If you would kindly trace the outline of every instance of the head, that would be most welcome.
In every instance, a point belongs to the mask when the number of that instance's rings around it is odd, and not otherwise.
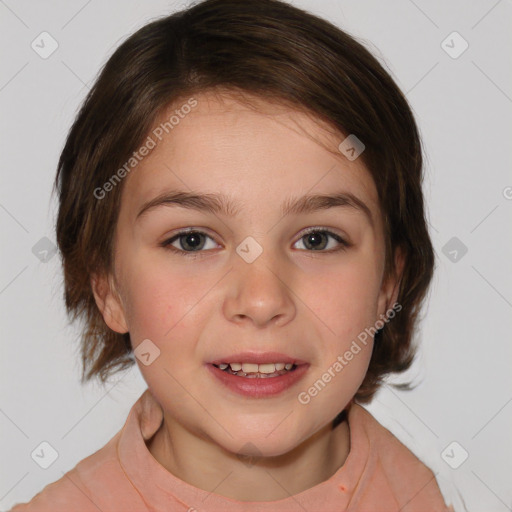
[[[308,364],[306,384],[310,386],[350,349],[354,355],[313,400],[294,403],[295,412],[285,430],[288,441],[273,435],[258,444],[270,454],[281,453],[335,419],[351,399],[368,403],[387,374],[405,371],[414,359],[413,337],[420,309],[433,274],[433,251],[426,224],[422,191],[422,153],[417,127],[407,101],[383,67],[358,41],[328,22],[280,1],[238,2],[234,0],[208,0],[147,25],[126,40],[109,59],[87,97],[73,125],[60,158],[56,181],[60,202],[57,223],[57,239],[63,260],[67,312],[86,323],[82,338],[83,381],[97,377],[105,383],[109,376],[138,362],[145,379],[163,408],[189,429],[204,434],[233,451],[243,440],[254,440],[263,425],[277,425],[290,398],[281,396],[247,402],[231,394],[223,395],[211,383],[206,365],[236,352],[283,352]],[[325,198],[317,209],[291,208],[295,200],[306,195],[327,196],[342,192],[341,205],[330,209]],[[133,350],[148,338],[160,354],[149,366],[133,358]],[[191,397],[199,397],[229,423],[235,439],[214,423]],[[360,140],[365,148],[356,159],[349,158],[340,146],[349,135]],[[177,236],[178,232],[194,227],[195,236]],[[359,339],[357,352],[350,348]]]

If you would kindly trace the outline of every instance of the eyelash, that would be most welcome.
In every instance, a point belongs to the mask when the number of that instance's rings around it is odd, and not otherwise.
[[[172,252],[185,257],[193,259],[204,256],[203,252],[209,252],[209,250],[190,251],[186,251],[172,247],[172,243],[183,236],[193,234],[201,234],[213,240],[213,238],[206,233],[199,230],[189,229],[180,231],[160,244],[164,248]],[[350,244],[337,234],[325,228],[319,227],[314,227],[305,231],[297,241],[312,233],[319,233],[330,236],[336,240],[341,245],[336,249],[327,251],[323,250],[315,251],[306,249],[306,252],[315,253],[325,253],[330,254],[345,250],[347,248],[352,244]]]

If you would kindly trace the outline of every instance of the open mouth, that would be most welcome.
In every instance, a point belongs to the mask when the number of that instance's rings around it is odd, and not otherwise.
[[[277,377],[290,373],[296,370],[297,366],[295,363],[266,363],[262,364],[248,363],[223,363],[212,365],[228,374],[251,379],[252,378],[259,378],[263,379]]]
[[[264,398],[278,395],[296,385],[306,374],[310,365],[308,362],[296,359],[276,353],[269,353],[262,355],[241,354],[226,357],[227,361],[220,358],[205,365],[215,380],[233,392],[251,398]],[[243,361],[247,362],[232,362],[234,361]]]

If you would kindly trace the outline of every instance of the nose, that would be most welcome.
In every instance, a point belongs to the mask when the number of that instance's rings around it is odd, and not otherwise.
[[[229,321],[240,324],[251,323],[260,328],[272,324],[282,326],[293,320],[296,314],[296,306],[293,291],[286,282],[289,275],[284,268],[285,262],[279,263],[269,257],[269,250],[262,253],[254,262],[248,263],[237,255],[233,268],[229,275],[229,282],[227,290],[227,295],[224,302],[224,314]]]

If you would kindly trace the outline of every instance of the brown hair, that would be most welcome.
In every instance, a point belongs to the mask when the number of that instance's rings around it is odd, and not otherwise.
[[[368,402],[388,373],[405,371],[413,361],[415,350],[412,340],[420,309],[433,274],[434,256],[425,218],[422,190],[422,148],[415,120],[407,101],[390,76],[362,44],[329,22],[279,0],[207,0],[145,25],[122,43],[105,65],[83,104],[69,133],[59,160],[55,186],[59,194],[59,208],[56,226],[57,240],[63,262],[66,308],[73,320],[80,318],[85,323],[81,341],[82,382],[98,376],[104,384],[109,375],[134,365],[129,333],[120,334],[108,329],[94,300],[90,280],[92,273],[111,273],[113,269],[113,237],[120,205],[122,181],[100,201],[95,194],[132,155],[146,137],[155,122],[166,108],[203,91],[221,89],[248,94],[308,112],[343,135],[353,134],[364,143],[365,149],[361,156],[376,185],[385,227],[386,251],[385,278],[394,272],[394,249],[400,246],[406,258],[397,300],[403,309],[377,333],[368,372],[355,398],[360,402]]]

